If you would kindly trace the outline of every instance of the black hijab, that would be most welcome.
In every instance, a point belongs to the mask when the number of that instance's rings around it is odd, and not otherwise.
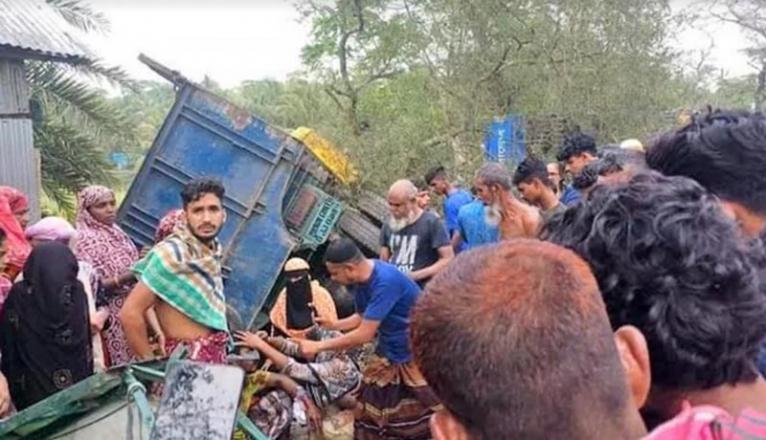
[[[303,330],[314,325],[313,313],[308,304],[313,303],[313,298],[308,271],[292,271],[286,273],[287,282],[286,287],[286,307],[287,329]],[[293,278],[299,278],[295,281],[292,281]]]
[[[0,319],[0,350],[2,354],[2,370],[8,381],[12,398],[18,409],[23,409],[87,377],[93,373],[88,306],[85,290],[77,278],[78,264],[74,254],[67,246],[57,242],[49,242],[37,246],[31,253],[24,266],[24,280],[15,284],[9,294]]]

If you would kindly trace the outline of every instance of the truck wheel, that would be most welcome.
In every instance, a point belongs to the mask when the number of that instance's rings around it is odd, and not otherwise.
[[[342,215],[338,223],[340,230],[346,235],[357,243],[365,254],[372,255],[378,255],[380,248],[379,242],[380,238],[380,228],[371,223],[368,218],[358,211],[347,209]]]
[[[386,199],[374,193],[366,191],[360,193],[355,205],[360,211],[371,219],[376,226],[380,227],[389,215],[389,208]]]

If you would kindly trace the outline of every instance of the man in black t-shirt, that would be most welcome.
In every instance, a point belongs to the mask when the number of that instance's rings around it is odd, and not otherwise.
[[[388,194],[390,217],[381,230],[381,245],[380,258],[394,265],[400,270],[422,285],[447,265],[454,255],[446,230],[442,222],[435,214],[421,209],[417,203],[417,189],[413,183],[408,180],[399,180],[392,185]]]

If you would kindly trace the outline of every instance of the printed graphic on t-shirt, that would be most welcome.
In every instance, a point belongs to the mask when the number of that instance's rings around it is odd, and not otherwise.
[[[390,263],[397,267],[399,271],[406,273],[417,271],[434,264],[439,258],[438,249],[449,244],[449,239],[443,223],[432,213],[425,212],[414,223],[394,233],[387,223],[382,229],[380,245],[388,248],[390,255]]]
[[[404,235],[394,234],[390,236],[389,249],[391,248],[393,257],[392,262],[401,272],[407,273],[413,271],[418,248],[419,235]]]

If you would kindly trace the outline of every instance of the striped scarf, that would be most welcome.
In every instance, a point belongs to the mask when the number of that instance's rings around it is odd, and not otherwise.
[[[222,252],[218,241],[214,241],[211,247],[198,240],[186,226],[175,230],[173,234],[157,245],[140,261],[134,267],[134,271],[139,279],[159,297],[194,321],[215,330],[228,331],[226,316],[226,308],[221,271]]]

